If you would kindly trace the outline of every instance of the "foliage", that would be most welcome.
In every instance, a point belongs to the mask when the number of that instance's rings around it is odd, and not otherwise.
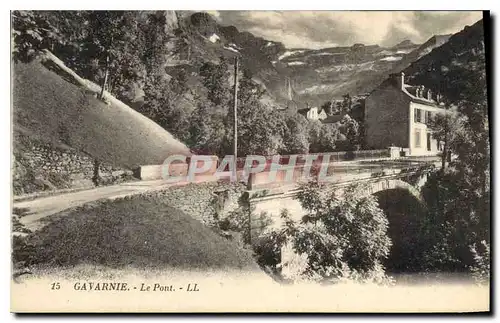
[[[174,104],[175,100],[175,93],[169,89],[174,85],[172,80],[168,81],[163,76],[158,76],[154,77],[151,77],[149,82],[147,82],[144,89],[145,95],[145,99],[143,104],[138,111],[150,118],[167,130],[171,132],[180,140],[186,142],[189,140],[190,136],[189,130],[190,120],[190,116],[189,112]]]
[[[445,106],[455,108],[456,112],[442,118],[436,128],[436,136],[447,136],[450,153],[455,157],[446,168],[437,171],[430,177],[424,189],[426,201],[429,205],[430,220],[428,226],[429,237],[437,237],[435,243],[430,246],[427,259],[433,264],[434,270],[473,270],[476,266],[488,270],[476,257],[484,252],[478,249],[490,244],[490,147],[486,74],[484,29],[481,21],[470,27],[466,27],[461,33],[454,36],[446,43],[408,68],[405,73],[417,83],[439,91],[442,95]],[[457,129],[453,129],[453,124],[457,123]]]
[[[287,115],[284,117],[286,126],[284,129],[283,140],[283,153],[288,154],[303,154],[309,152],[309,137],[306,118],[300,114],[296,114],[294,115]]]
[[[198,80],[203,84],[201,91],[192,91],[188,84],[193,72],[187,67],[178,68],[175,74],[166,75],[166,51],[191,52],[192,47],[187,32],[179,29],[172,34],[166,30],[166,18],[163,12],[104,11],[14,11],[13,24],[15,59],[24,56],[33,56],[39,49],[49,49],[80,75],[100,85],[126,103],[133,103],[137,110],[153,120],[196,151],[219,155],[232,153],[233,113],[233,77],[229,62],[222,56],[217,63],[190,60],[190,64],[198,69]],[[260,101],[266,90],[254,80],[250,70],[242,66],[238,82],[238,155],[243,156],[251,154],[285,154],[332,151],[338,149],[337,143],[350,147],[354,144],[349,136],[353,128],[350,123],[346,124],[344,133],[340,133],[335,125],[310,125],[301,115],[286,116],[271,108],[264,106]],[[180,101],[199,102],[188,108]],[[343,104],[348,107],[351,97],[345,96]],[[343,144],[337,141],[347,138]]]
[[[378,208],[376,199],[367,193],[363,195],[361,187],[351,187],[347,189],[341,199],[335,192],[325,193],[325,187],[317,183],[308,183],[303,186],[298,198],[307,213],[299,223],[292,221],[286,211],[282,213],[284,225],[280,230],[268,234],[268,239],[273,242],[267,245],[273,245],[289,251],[281,254],[282,260],[281,272],[286,274],[291,279],[305,279],[319,281],[336,281],[341,278],[352,277],[376,277],[375,272],[383,272],[382,260],[388,256],[391,243],[387,235],[388,222],[382,210]]]
[[[12,217],[12,230],[13,234],[12,241],[12,261],[14,270],[18,271],[25,269],[31,265],[35,249],[33,245],[27,241],[26,235],[30,234],[32,232],[25,225],[21,223],[19,219],[22,215],[14,214]]]
[[[226,147],[226,130],[224,126],[224,115],[223,111],[217,111],[215,106],[209,102],[205,103],[206,104],[201,103],[192,115],[190,119],[190,129],[189,127],[190,138],[188,143],[190,147],[199,154],[213,154],[222,156]]]
[[[442,170],[446,169],[445,168],[450,149],[456,148],[458,138],[463,129],[464,118],[459,113],[455,107],[451,107],[450,109],[445,110],[445,112],[437,114],[428,122],[428,127],[433,130],[432,137],[443,144],[443,150],[441,155],[442,161]]]
[[[474,263],[470,268],[474,278],[478,283],[489,283],[490,277],[490,264],[491,260],[490,251],[490,245],[484,240],[480,242],[478,248],[475,243],[474,245],[470,247],[474,258]]]
[[[342,114],[349,113],[352,109],[354,101],[353,97],[351,97],[349,93],[346,94],[342,96],[342,101],[338,101],[334,100],[328,101],[322,104],[321,107],[320,111],[325,110],[326,111],[328,115]]]
[[[312,120],[308,122],[308,127],[307,127],[309,142],[310,144],[309,151],[314,153],[315,152],[321,152],[322,147],[320,142],[321,138],[321,132],[323,125],[320,121],[314,120]]]
[[[338,127],[334,124],[323,124],[320,130],[319,135],[317,146],[317,150],[311,152],[329,152],[333,151],[337,149],[337,142],[339,138],[339,132]]]
[[[12,261],[14,270],[19,271],[28,268],[33,262],[34,255],[36,250],[34,245],[28,241],[27,237],[19,235],[14,235],[12,238]]]
[[[451,168],[445,172],[439,171],[429,175],[427,182],[423,189],[423,195],[428,207],[429,213],[424,226],[424,239],[428,245],[422,263],[425,269],[431,271],[464,271],[474,266],[474,256],[471,252],[471,247],[482,240],[477,239],[484,239],[489,242],[489,211],[482,208],[489,207],[489,196],[484,200],[476,202],[482,204],[469,205],[471,199],[467,193],[471,189],[464,185],[462,175]]]
[[[238,105],[238,156],[255,155],[273,155],[282,150],[283,144],[283,137],[286,125],[282,114],[272,108],[265,106],[259,101],[263,93],[255,82],[251,81],[251,76],[249,72],[244,72],[243,76],[239,82],[238,97],[242,98]],[[232,121],[232,109],[229,110],[227,128],[232,129],[227,132],[232,133],[233,126]]]
[[[202,65],[200,69],[200,75],[202,78],[203,85],[204,85],[208,92],[207,98],[216,106],[221,105],[227,105],[230,101],[230,89],[228,81],[229,76],[228,65],[224,57],[221,57],[219,64],[214,64],[210,62],[207,62]]]
[[[55,27],[41,14],[35,11],[23,11],[17,10],[12,13],[12,24],[13,48],[13,57],[14,61],[18,61],[27,62],[34,58],[36,52],[44,48],[49,48],[51,42],[59,39],[59,36]]]
[[[146,74],[144,63],[141,61],[144,39],[139,27],[137,13],[129,11],[90,11],[88,17],[88,22],[87,26],[89,30],[88,36],[84,41],[85,46],[82,55],[91,67],[85,71],[91,73],[87,77],[99,82],[107,71],[109,74],[109,84],[106,88],[109,92],[114,93],[120,98],[126,98],[125,93],[131,83],[142,81]]]
[[[475,268],[476,262],[475,246],[485,243],[489,245],[490,237],[490,200],[489,177],[489,150],[488,133],[477,128],[473,130],[466,119],[461,119],[466,121],[461,123],[461,127],[449,135],[451,152],[456,155],[456,159],[449,163],[449,168],[439,170],[430,176],[424,190],[424,195],[430,211],[429,232],[428,230],[429,241],[434,241],[426,255],[426,262],[428,267],[434,270],[458,270],[463,271],[469,268]],[[486,268],[481,263],[478,268]]]
[[[345,115],[342,119],[340,123],[339,130],[340,134],[342,134],[345,139],[337,143],[338,149],[342,151],[352,151],[359,150],[361,145],[361,138],[362,134],[360,130],[360,127],[357,121],[353,119],[349,115]]]
[[[155,75],[161,76],[165,72],[164,67],[166,59],[165,54],[167,51],[167,44],[170,39],[169,35],[165,33],[166,21],[165,15],[160,11],[155,11],[147,16],[145,23],[140,24],[139,28],[140,28],[143,34],[144,47],[142,51],[142,61],[144,62],[146,71],[148,76]]]
[[[125,100],[130,99],[128,94],[132,85],[138,82],[141,86],[145,80],[146,73],[161,69],[165,39],[160,31],[163,23],[158,13],[150,14],[145,24],[140,12],[128,11],[14,11],[13,16],[14,59],[21,59],[25,61],[41,49],[49,49],[57,56],[64,60],[68,66],[84,77],[99,84],[103,84],[104,74],[109,73],[109,81],[106,87],[108,91]]]
[[[231,231],[240,233],[244,244],[248,246],[251,245],[252,239],[252,231],[265,231],[268,226],[272,224],[272,221],[265,211],[259,215],[255,214],[255,207],[251,206],[248,199],[249,197],[248,192],[241,195],[238,202],[238,208],[230,212],[224,219],[219,222],[219,228],[226,231]],[[259,219],[260,221],[259,225],[250,219]],[[258,239],[258,237],[253,237],[253,239]]]

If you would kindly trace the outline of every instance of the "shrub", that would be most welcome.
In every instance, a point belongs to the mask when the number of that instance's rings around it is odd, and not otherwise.
[[[284,223],[283,227],[279,230],[268,233],[260,246],[259,260],[281,274],[282,278],[295,281],[304,279],[325,282],[336,282],[342,279],[351,279],[381,282],[386,280],[382,262],[388,255],[391,243],[387,234],[388,222],[383,212],[378,206],[376,199],[358,186],[346,188],[341,200],[334,191],[329,193],[326,187],[317,183],[308,183],[303,186],[298,198],[307,213],[299,223],[290,219],[287,211],[281,212]],[[276,264],[276,259],[280,259],[280,263]]]
[[[470,269],[472,273],[473,277],[477,283],[483,284],[485,283],[489,283],[490,275],[490,245],[483,240],[479,246],[474,245],[470,247],[472,253],[474,258],[474,265]]]

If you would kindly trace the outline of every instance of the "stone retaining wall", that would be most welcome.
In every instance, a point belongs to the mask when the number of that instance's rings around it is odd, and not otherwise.
[[[163,203],[167,205],[178,209],[198,220],[209,225],[213,224],[217,221],[225,218],[231,212],[238,208],[240,198],[246,190],[246,186],[240,183],[218,182],[192,184],[177,186],[171,187],[161,192],[153,193]]]
[[[92,187],[95,186],[93,179],[95,175],[96,168],[98,167],[99,178],[99,185],[103,185],[118,182],[125,177],[130,177],[133,172],[103,163],[96,164],[93,158],[77,151],[73,149],[68,149],[56,148],[49,144],[31,142],[20,149],[14,147],[13,160],[13,174],[14,194],[16,195],[59,189]]]

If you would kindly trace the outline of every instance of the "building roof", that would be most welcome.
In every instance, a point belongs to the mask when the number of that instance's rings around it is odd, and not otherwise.
[[[415,86],[407,85],[405,84],[403,89],[402,90],[413,102],[420,103],[426,105],[437,107],[438,107],[438,105],[436,101],[427,99],[428,98],[422,97],[417,97],[416,95],[416,91],[419,87],[420,86]]]
[[[325,123],[329,124],[338,122],[342,120],[346,114],[335,114],[337,115],[332,115],[320,121],[323,123]]]
[[[309,108],[301,108],[303,109],[298,109],[297,111],[298,113],[303,115],[306,116],[308,111],[311,109]]]
[[[370,94],[378,88],[385,85],[390,84],[390,85],[399,89],[410,98],[411,101],[422,104],[435,107],[441,107],[435,100],[430,100],[425,97],[419,97],[416,95],[419,88],[423,88],[423,86],[419,85],[412,85],[404,83],[404,73],[392,73],[390,77],[383,82],[376,88],[370,92]],[[403,85],[401,89],[401,77]],[[424,87],[424,92],[426,90]]]

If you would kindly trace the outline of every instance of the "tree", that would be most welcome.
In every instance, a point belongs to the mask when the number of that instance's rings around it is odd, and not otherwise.
[[[348,94],[343,95],[343,100],[341,104],[341,112],[345,113],[349,113],[351,111],[352,105],[352,99],[350,95],[350,94],[346,93]]]
[[[260,101],[260,100],[265,93],[265,89],[264,89],[258,84],[252,80],[252,74],[249,69],[243,68],[242,72],[242,76],[239,80],[238,103],[244,106],[255,104]]]
[[[211,155],[215,155],[223,157],[225,148],[226,130],[224,126],[224,115],[221,111],[217,111],[213,104],[208,103],[200,103],[196,110],[191,114],[189,133],[190,131],[190,137],[189,146],[198,154]]]
[[[282,153],[287,154],[303,154],[309,152],[309,137],[307,125],[307,119],[303,116],[299,114],[293,115],[286,115],[285,120],[286,128],[284,129],[283,140],[283,149]]]
[[[433,174],[424,188],[426,191],[426,201],[430,206],[430,218],[434,220],[429,225],[431,234],[440,238],[427,252],[427,259],[432,263],[437,263],[437,269],[453,268],[457,270],[470,270],[475,273],[474,267],[483,267],[485,262],[489,262],[490,228],[490,154],[488,111],[484,45],[481,34],[464,45],[459,52],[452,52],[453,59],[443,60],[438,63],[445,64],[453,60],[453,64],[431,70],[426,67],[421,71],[440,72],[441,74],[430,77],[422,72],[422,76],[441,86],[440,91],[446,101],[445,104],[456,106],[459,122],[459,131],[453,131],[448,127],[440,126],[444,134],[452,135],[452,139],[448,137],[449,149],[456,157],[447,168]],[[440,124],[448,125],[453,123],[445,119]],[[477,261],[478,255],[487,259]],[[444,265],[440,259],[449,259]],[[447,250],[445,255],[438,250]],[[481,246],[487,246],[480,251]]]
[[[138,12],[128,11],[91,11],[88,15],[88,27],[89,33],[85,41],[84,57],[91,68],[86,72],[90,73],[89,78],[97,81],[100,77],[101,91],[100,95],[102,98],[106,89],[112,93],[116,93],[119,97],[126,89],[128,83],[137,81],[144,78],[146,73],[144,65],[141,59],[144,46],[144,34],[140,32]]]
[[[320,140],[321,136],[321,130],[323,125],[320,121],[316,120],[312,120],[308,122],[308,134],[310,146],[309,147],[309,151],[313,153],[320,152],[321,152],[322,147],[321,146]]]
[[[348,187],[342,196],[329,188],[314,182],[302,185],[298,198],[307,213],[299,223],[290,219],[288,212],[283,212],[284,224],[280,230],[270,232],[267,237],[273,241],[272,245],[291,250],[294,254],[300,258],[295,272],[297,276],[288,278],[297,279],[304,278],[319,281],[335,281],[341,278],[355,278],[384,277],[382,262],[389,254],[391,242],[387,234],[388,222],[383,212],[379,207],[375,197],[368,193],[360,187]],[[282,264],[287,261],[287,255],[282,254]]]
[[[254,105],[238,105],[238,156],[255,155],[273,155],[282,150],[283,144],[283,134],[286,126],[280,113],[259,103]]]
[[[264,155],[273,155],[283,150],[283,138],[286,125],[283,115],[271,108],[265,106],[260,102],[263,92],[259,85],[252,80],[250,72],[244,69],[243,74],[238,83],[238,156],[244,156],[253,154]],[[226,125],[227,129],[231,129],[227,133],[232,133],[232,122],[233,118],[232,109],[229,109]]]
[[[338,127],[334,124],[322,124],[321,129],[319,135],[319,144],[320,150],[317,152],[331,152],[336,150],[337,146],[337,142],[339,138],[339,132]]]
[[[169,81],[162,76],[159,75],[155,77],[151,77],[144,88],[145,94],[145,98],[144,103],[138,111],[149,118],[153,120],[165,129],[169,131],[178,139],[186,143],[190,138],[190,134],[189,130],[190,126],[190,114],[181,107],[175,103],[176,95],[171,89],[173,81]]]
[[[64,61],[67,66],[73,69],[79,74],[88,68],[83,58],[82,51],[83,51],[85,42],[88,37],[89,32],[88,27],[89,11],[32,11],[42,17],[52,26],[54,37],[50,38],[47,44],[47,48],[59,58]]]
[[[458,137],[459,133],[463,129],[462,124],[463,121],[455,107],[451,109],[448,109],[443,113],[436,114],[428,123],[428,127],[432,130],[432,135],[438,142],[443,144],[443,148],[441,158],[441,168],[443,172],[446,167],[446,161],[450,152],[450,149],[456,145],[456,141]]]
[[[13,55],[14,61],[18,61],[27,62],[34,58],[34,57],[39,50],[49,48],[54,41],[58,41],[60,37],[55,26],[51,22],[48,17],[35,11],[23,11],[17,10],[12,13],[12,21]]]
[[[165,31],[166,23],[167,23],[165,15],[162,11],[155,11],[155,12],[148,14],[146,20],[142,23],[139,26],[144,36],[144,46],[142,56],[142,61],[144,62],[146,71],[148,76],[156,74],[165,74],[165,69],[164,71],[166,60],[165,54],[167,51],[167,44],[171,37]]]
[[[345,139],[337,144],[338,148],[343,151],[355,151],[360,149],[360,145],[362,133],[360,131],[360,127],[357,121],[353,119],[348,115],[346,114],[342,119],[340,123],[339,129],[339,133],[344,136]]]
[[[17,11],[13,13],[14,53],[14,59],[21,58],[27,61],[35,53],[42,49],[49,49],[80,75],[101,85],[101,98],[106,89],[121,98],[126,98],[126,94],[135,82],[143,82],[146,74],[143,53],[145,46],[145,33],[140,27],[140,13],[132,11]]]
[[[217,106],[221,105],[225,105],[229,102],[231,90],[228,81],[229,74],[228,69],[228,65],[224,57],[221,57],[219,64],[214,64],[210,62],[207,62],[202,65],[200,69],[200,74],[203,83],[208,92],[207,98],[214,104]]]

